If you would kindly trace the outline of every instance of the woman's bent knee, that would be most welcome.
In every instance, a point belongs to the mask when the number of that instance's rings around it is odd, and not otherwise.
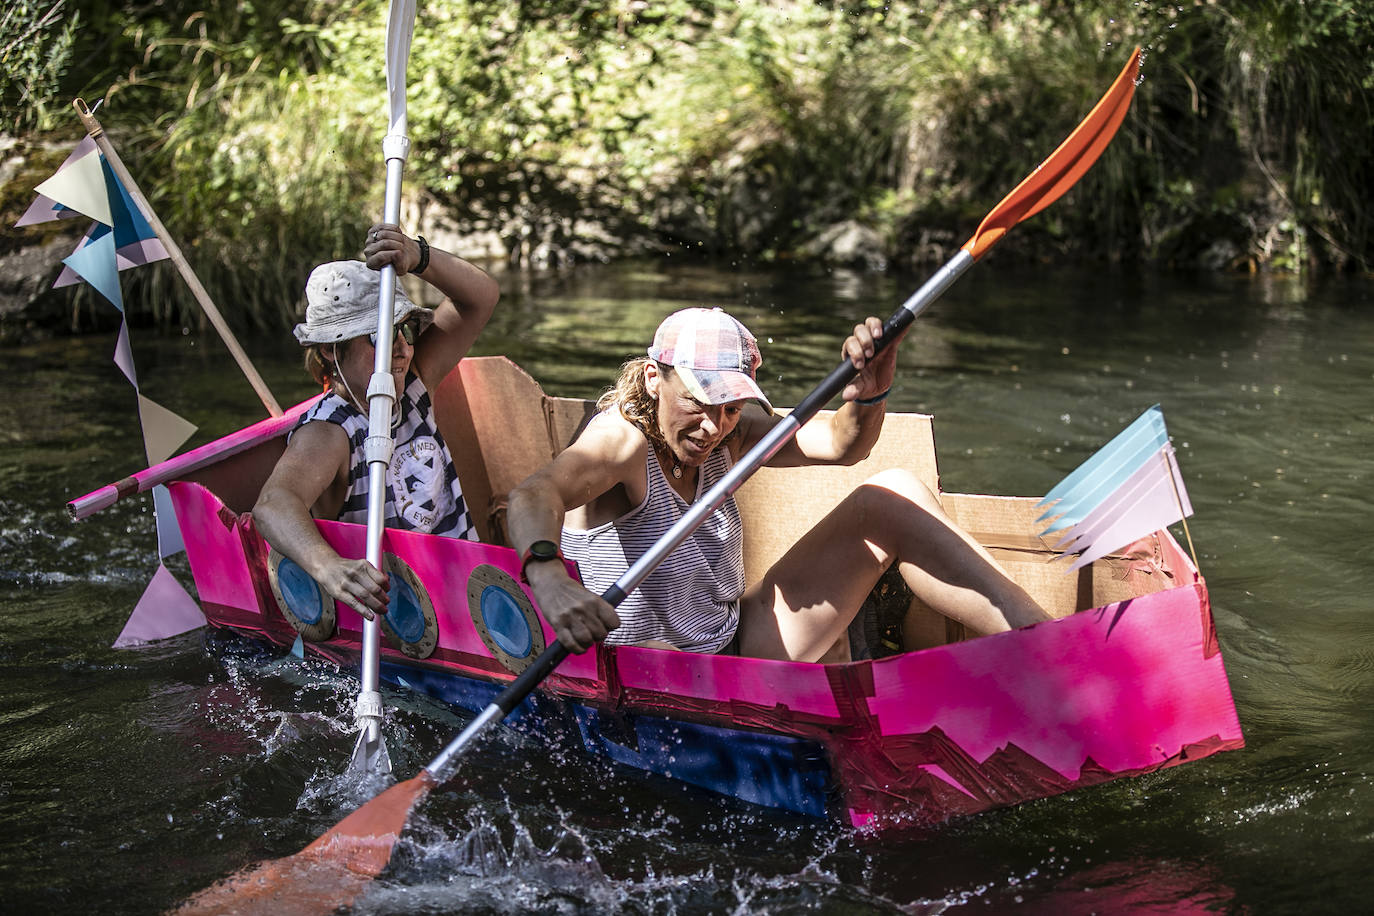
[[[922,481],[909,471],[899,468],[890,468],[875,474],[864,482],[863,487],[894,494],[924,510],[932,512],[942,512],[940,501],[933,491]]]

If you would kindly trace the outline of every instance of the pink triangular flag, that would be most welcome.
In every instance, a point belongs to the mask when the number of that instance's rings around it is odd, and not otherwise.
[[[201,609],[172,574],[161,563],[112,648],[121,648],[135,646],[181,634],[206,624],[206,619]]]
[[[79,218],[84,215],[75,210],[66,207],[42,194],[37,194],[34,200],[19,221],[15,224],[15,228],[23,227],[52,221]]]
[[[122,372],[135,388],[137,390],[138,386],[126,322],[122,322],[113,359]]]

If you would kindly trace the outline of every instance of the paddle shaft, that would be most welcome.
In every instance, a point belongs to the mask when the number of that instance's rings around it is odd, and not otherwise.
[[[367,517],[366,559],[375,569],[384,570],[382,551],[388,488],[387,474],[394,446],[390,425],[396,402],[395,383],[390,371],[394,330],[393,320],[396,276],[394,267],[389,264],[381,269],[373,377],[368,390],[369,432],[364,446],[368,462],[369,486]],[[361,733],[352,763],[367,769],[373,768],[374,761],[386,770],[384,742],[380,732],[382,712],[379,690],[380,644],[380,625],[375,618],[363,620],[358,716]],[[405,159],[404,151],[394,154],[389,148],[386,166],[387,175],[384,221],[393,225],[399,222],[401,175]],[[400,145],[387,142],[388,147]]]
[[[368,391],[369,427],[363,450],[368,464],[369,488],[367,510],[366,560],[377,570],[384,569],[382,550],[388,488],[387,479],[394,446],[392,423],[398,396],[391,370],[397,276],[394,264],[385,264],[380,271],[373,372]],[[407,134],[406,73],[415,13],[413,0],[390,0],[385,47],[389,124],[383,143],[386,173],[383,223],[399,226],[403,172],[410,145]],[[380,623],[374,618],[364,619],[361,637],[360,687],[355,714],[361,731],[349,765],[352,770],[390,772],[391,766],[381,729],[383,709],[379,688],[380,648]]]
[[[681,518],[600,597],[615,607],[761,467],[774,457],[810,419],[835,398],[860,373],[849,359],[845,359],[806,397],[685,512]],[[560,642],[554,642],[480,713],[425,769],[441,782],[447,779],[458,756],[473,739],[512,712],[570,653]],[[962,248],[884,323],[882,335],[875,340],[875,355],[897,339],[905,328],[976,261]]]

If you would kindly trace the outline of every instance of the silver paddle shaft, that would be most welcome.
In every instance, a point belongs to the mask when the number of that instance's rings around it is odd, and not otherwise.
[[[718,481],[638,560],[601,597],[616,606],[760,468],[774,457],[809,419],[834,398],[859,373],[847,358],[783,420],[777,424]],[[554,642],[424,768],[440,783],[448,779],[459,755],[469,743],[512,711],[569,652],[561,643]],[[884,325],[884,334],[875,343],[880,351],[976,261],[962,248],[900,307]]]

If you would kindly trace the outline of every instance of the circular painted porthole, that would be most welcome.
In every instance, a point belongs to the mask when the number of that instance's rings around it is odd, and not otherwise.
[[[485,564],[477,567],[471,573],[468,584],[469,609],[474,626],[491,655],[512,673],[520,674],[546,649],[545,640],[538,616],[532,604],[511,576],[497,567]]]
[[[271,587],[282,615],[305,640],[312,642],[324,642],[333,636],[336,628],[336,608],[332,597],[296,563],[273,548],[269,553],[268,570]]]
[[[422,659],[432,655],[437,645],[438,629],[433,603],[419,578],[405,562],[394,554],[387,553],[384,559],[391,580],[388,612],[378,618],[389,643],[408,657]]]

